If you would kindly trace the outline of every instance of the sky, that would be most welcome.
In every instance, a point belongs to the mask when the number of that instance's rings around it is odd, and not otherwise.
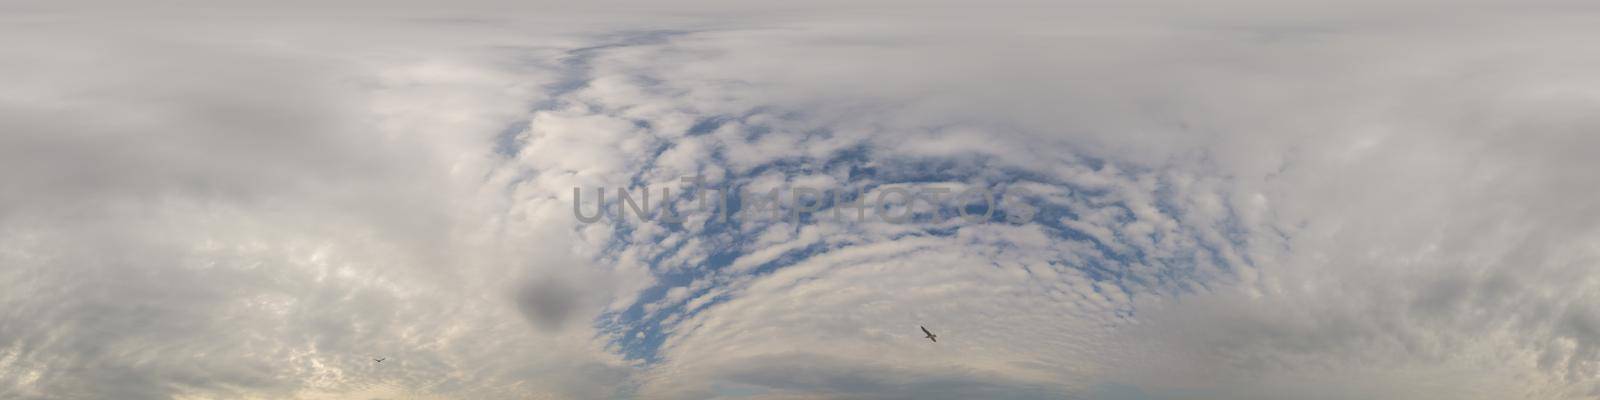
[[[32,399],[1600,399],[1600,65],[1600,8],[1582,2],[832,2],[706,1],[672,3],[170,2],[148,4],[18,1],[0,7],[0,398]],[[739,191],[781,194],[776,215],[713,212],[698,196]],[[677,212],[682,222],[626,215],[619,191]],[[885,199],[931,191],[991,195],[931,197],[900,204]],[[726,210],[754,210],[757,202],[738,197]]]

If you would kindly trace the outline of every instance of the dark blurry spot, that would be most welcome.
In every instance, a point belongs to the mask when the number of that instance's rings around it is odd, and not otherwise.
[[[572,315],[577,305],[578,293],[558,280],[552,279],[544,279],[525,284],[519,288],[516,297],[518,308],[528,322],[540,329],[547,331],[559,330],[567,318]]]

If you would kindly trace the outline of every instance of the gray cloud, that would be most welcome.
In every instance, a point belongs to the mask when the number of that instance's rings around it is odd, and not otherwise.
[[[1592,398],[1600,358],[1600,322],[1594,318],[1597,226],[1592,73],[1600,60],[1582,47],[1593,11],[1583,5],[1430,7],[1376,3],[1303,8],[1240,2],[1160,13],[1137,7],[836,7],[700,2],[660,16],[603,5],[578,8],[401,5],[355,21],[318,16],[330,10],[372,10],[355,1],[330,8],[295,5],[210,7],[177,12],[12,4],[0,44],[0,233],[0,398],[393,398],[1287,398]],[[669,186],[694,173],[750,184],[858,188],[921,179],[1025,185],[1059,213],[1046,225],[744,225],[722,232],[698,220],[681,227],[573,223],[566,197],[573,186]],[[938,347],[916,338],[920,323],[942,332]]]

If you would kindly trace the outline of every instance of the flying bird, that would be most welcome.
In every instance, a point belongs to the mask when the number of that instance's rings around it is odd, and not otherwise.
[[[925,333],[927,339],[929,339],[933,342],[937,343],[936,335],[927,330],[925,327],[921,326],[918,327]]]
[[[385,358],[377,358],[373,359],[376,363],[380,363],[387,359]]]

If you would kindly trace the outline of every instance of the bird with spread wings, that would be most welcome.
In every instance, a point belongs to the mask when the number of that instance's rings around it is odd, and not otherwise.
[[[923,326],[919,326],[919,327],[925,334],[927,339],[929,339],[933,342],[937,343],[936,335],[932,333],[924,327]]]

